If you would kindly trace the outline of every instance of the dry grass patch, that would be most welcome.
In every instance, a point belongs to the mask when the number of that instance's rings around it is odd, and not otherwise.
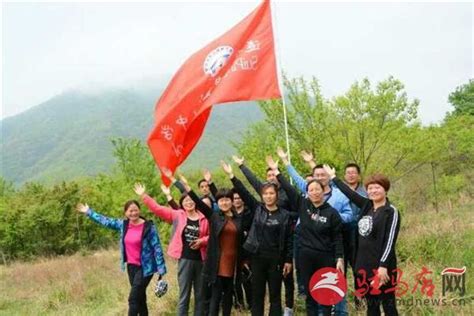
[[[127,274],[120,270],[118,249],[114,248],[91,253],[44,259],[39,259],[34,262],[17,262],[8,266],[0,266],[0,315],[125,315],[127,311],[127,300],[129,289]],[[402,227],[397,247],[400,268],[404,271],[404,279],[409,285],[409,292],[405,298],[427,298],[418,291],[414,295],[410,293],[414,285],[414,278],[424,265],[434,272],[431,277],[436,287],[434,298],[441,298],[441,270],[447,266],[458,267],[467,266],[468,271],[466,283],[467,291],[465,298],[468,302],[466,306],[451,306],[452,300],[459,297],[454,295],[448,297],[449,306],[399,306],[400,315],[474,315],[473,300],[474,281],[470,273],[474,259],[474,213],[469,206],[449,213],[438,213],[431,211],[405,213],[402,218]],[[151,315],[175,315],[178,301],[178,291],[175,260],[166,257],[168,272],[166,278],[169,283],[169,292],[162,298],[155,297],[153,293],[154,279],[148,289],[148,302]],[[298,300],[295,307],[296,315],[304,315],[304,301]],[[350,315],[365,315],[364,311],[357,313],[350,302]],[[250,315],[235,311],[233,315]],[[348,283],[353,284],[349,278]]]

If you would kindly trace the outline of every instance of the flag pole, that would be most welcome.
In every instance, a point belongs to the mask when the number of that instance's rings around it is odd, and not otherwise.
[[[276,10],[274,10],[275,6],[274,5],[275,1],[270,1],[270,5],[272,20],[272,24],[274,41],[276,60],[278,83],[280,91],[282,95],[281,98],[283,107],[284,125],[285,134],[288,160],[291,165],[291,157],[289,140],[288,121],[287,117],[286,104],[284,92],[284,87],[282,75],[282,69],[280,59],[281,54],[276,34],[278,34],[276,24]]]

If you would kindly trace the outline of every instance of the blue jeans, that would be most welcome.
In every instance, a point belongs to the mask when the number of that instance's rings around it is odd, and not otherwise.
[[[347,298],[346,300],[347,294],[346,295],[341,302],[335,305],[335,315],[338,316],[344,316],[348,315],[347,308]]]

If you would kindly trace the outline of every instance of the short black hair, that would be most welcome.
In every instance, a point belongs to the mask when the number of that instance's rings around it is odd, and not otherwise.
[[[270,187],[273,187],[278,197],[278,185],[274,182],[264,182],[261,187],[260,190],[260,195],[262,195],[264,190],[265,190]]]
[[[325,190],[324,189],[324,188],[323,184],[320,181],[316,179],[311,179],[313,180],[308,181],[306,188],[307,193],[309,189],[309,187],[312,183],[316,183],[320,185],[321,189]]]
[[[324,169],[324,165],[322,164],[317,164],[313,169],[312,171],[314,175],[314,171],[317,169]]]
[[[221,188],[223,189],[219,189],[216,194],[215,197],[216,203],[219,199],[224,198],[230,198],[233,202],[233,197],[234,191],[230,189],[226,188]]]
[[[240,194],[238,190],[234,187],[234,188],[231,189],[232,193],[234,194],[238,194],[240,197]]]
[[[187,193],[183,193],[179,200],[179,205],[183,210],[183,203],[184,199],[189,195]]]
[[[204,179],[200,179],[202,180],[199,180],[198,185],[199,188],[201,186],[199,185],[203,182],[207,182],[208,181]]]
[[[358,164],[354,163],[349,163],[345,166],[344,170],[348,170],[347,169],[352,167],[356,168],[356,169],[359,175],[361,173],[360,166]]]
[[[124,205],[124,212],[133,204],[137,206],[139,210],[140,209],[141,209],[139,202],[136,200],[131,200],[127,201]]]

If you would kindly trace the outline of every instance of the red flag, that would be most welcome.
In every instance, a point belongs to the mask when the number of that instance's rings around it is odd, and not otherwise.
[[[248,16],[227,32],[191,56],[181,67],[173,78],[157,103],[155,110],[155,126],[148,138],[148,145],[155,160],[160,169],[166,167],[173,172],[187,157],[198,142],[202,134],[213,105],[219,103],[248,100],[255,100],[281,97],[278,84],[271,17],[270,5],[269,1],[265,0]],[[169,185],[169,180],[163,177],[163,181]]]

